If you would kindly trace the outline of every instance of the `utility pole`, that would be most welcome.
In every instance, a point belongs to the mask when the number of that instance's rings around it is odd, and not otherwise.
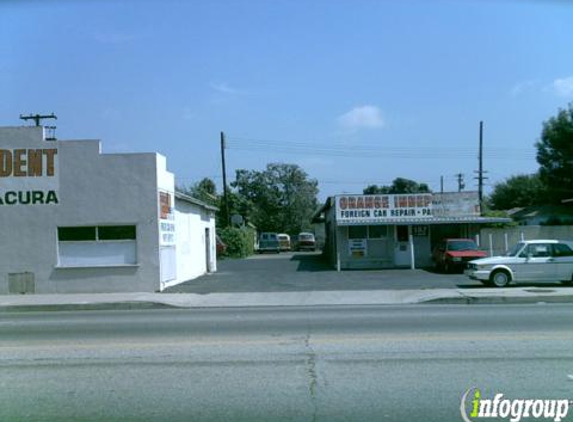
[[[461,192],[465,187],[464,178],[464,174],[460,173],[458,173],[457,175],[456,173],[458,184],[458,192]]]
[[[484,173],[486,173],[483,169],[483,121],[480,121],[479,132],[479,153],[478,157],[479,163],[479,170],[477,171],[478,175],[475,179],[479,180],[478,181],[478,189],[479,201],[480,211],[483,207],[483,181],[488,177],[484,177]]]
[[[49,115],[32,114],[25,116],[21,114],[20,114],[19,118],[26,121],[29,120],[34,120],[35,124],[35,126],[40,126],[40,124],[41,120],[46,119],[56,119],[57,121],[57,117],[53,112]]]
[[[443,195],[444,191],[444,176],[440,176],[440,191]]]
[[[223,187],[225,207],[225,222],[227,226],[230,226],[230,218],[229,207],[228,194],[226,174],[225,151],[225,137],[224,132],[221,132],[220,135],[221,149],[222,167],[223,183]]]

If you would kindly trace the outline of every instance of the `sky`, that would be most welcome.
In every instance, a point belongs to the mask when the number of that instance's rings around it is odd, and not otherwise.
[[[544,122],[573,101],[573,24],[573,2],[532,0],[405,0],[401,1],[349,0],[214,0],[210,1],[62,0],[0,0],[0,126],[18,126],[20,113],[56,113],[57,139],[101,139],[104,153],[157,151],[164,155],[179,185],[189,185],[209,176],[222,188],[220,133],[225,132],[228,181],[233,182],[236,169],[260,170],[275,162],[297,164],[319,183],[320,200],[339,193],[359,193],[369,184],[389,184],[399,176],[427,184],[437,192],[443,175],[445,191],[457,191],[457,173],[464,174],[465,190],[477,190],[479,122],[484,121],[484,168],[487,172],[486,191],[512,175],[536,172],[535,145]]]

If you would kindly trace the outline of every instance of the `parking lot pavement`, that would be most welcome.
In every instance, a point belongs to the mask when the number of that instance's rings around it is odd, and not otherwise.
[[[226,259],[218,262],[218,271],[167,289],[166,293],[180,292],[205,294],[212,293],[256,292],[330,291],[345,290],[385,290],[455,288],[477,288],[483,286],[478,282],[472,281],[462,274],[442,274],[427,270],[394,269],[378,270],[349,270],[337,272],[323,260],[320,253],[301,252],[297,253],[265,254],[252,256],[246,259]]]

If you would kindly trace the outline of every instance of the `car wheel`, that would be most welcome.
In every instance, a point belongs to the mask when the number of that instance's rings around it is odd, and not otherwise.
[[[446,273],[450,273],[452,270],[451,264],[446,260],[443,265],[444,272]]]
[[[569,286],[573,284],[573,273],[571,277],[569,280],[565,280],[561,281],[562,284],[567,285]]]
[[[498,287],[505,287],[510,283],[511,279],[510,275],[505,271],[501,270],[500,270],[493,272],[491,276],[490,277],[490,281],[493,286]]]

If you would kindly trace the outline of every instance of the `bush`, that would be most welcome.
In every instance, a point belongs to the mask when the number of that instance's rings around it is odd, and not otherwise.
[[[495,217],[510,218],[506,211],[493,210],[485,209],[482,215],[485,217]],[[482,225],[485,228],[504,228],[513,227],[518,225],[518,222],[513,221],[506,223],[490,223]]]
[[[250,229],[242,228],[228,227],[217,231],[218,234],[227,246],[225,256],[240,258],[248,256],[252,254],[254,249],[254,232]]]

